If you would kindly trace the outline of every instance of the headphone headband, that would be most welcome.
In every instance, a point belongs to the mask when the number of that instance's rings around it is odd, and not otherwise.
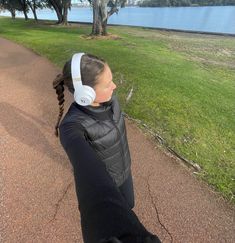
[[[84,54],[85,53],[75,53],[72,58],[71,68],[72,78],[73,82],[81,82],[82,85],[81,74],[81,59]]]

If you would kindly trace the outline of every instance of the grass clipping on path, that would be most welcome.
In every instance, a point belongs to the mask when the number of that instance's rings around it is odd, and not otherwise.
[[[21,19],[13,21],[8,18],[0,18],[0,35],[24,45],[45,56],[60,67],[71,57],[74,52],[88,52],[99,56],[107,60],[113,72],[114,81],[119,85],[117,92],[123,109],[131,117],[142,121],[163,138],[171,148],[184,157],[199,164],[203,170],[198,175],[213,186],[231,201],[235,202],[234,196],[235,192],[235,70],[235,38],[218,36],[180,33],[125,27],[108,27],[110,35],[108,38],[88,38],[91,31],[91,25],[72,25],[67,27],[41,23],[36,24],[32,21],[27,22]]]

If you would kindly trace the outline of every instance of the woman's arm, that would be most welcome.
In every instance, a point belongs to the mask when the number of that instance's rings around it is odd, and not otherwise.
[[[123,197],[122,197],[115,184],[106,170],[105,166],[95,153],[83,136],[79,133],[76,133],[70,126],[70,129],[61,129],[60,133],[62,137],[62,144],[73,166],[76,190],[81,217],[81,222],[83,237],[85,243],[95,243],[108,242],[112,243],[124,242],[128,243],[141,242],[156,243],[161,241],[157,237],[148,232],[140,222],[134,212],[129,207]]]

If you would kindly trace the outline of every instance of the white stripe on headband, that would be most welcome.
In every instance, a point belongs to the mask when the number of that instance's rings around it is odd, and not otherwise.
[[[72,78],[73,82],[82,82],[81,77],[81,57],[86,53],[75,53],[72,58],[71,70]]]

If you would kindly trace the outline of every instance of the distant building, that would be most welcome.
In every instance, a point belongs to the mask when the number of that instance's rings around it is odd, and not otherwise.
[[[135,6],[139,4],[139,2],[143,2],[143,0],[127,0],[127,1],[126,5],[131,6]]]
[[[88,0],[83,0],[82,2],[79,0],[72,0],[71,2],[73,6],[81,7],[85,7],[90,6],[90,4]]]

